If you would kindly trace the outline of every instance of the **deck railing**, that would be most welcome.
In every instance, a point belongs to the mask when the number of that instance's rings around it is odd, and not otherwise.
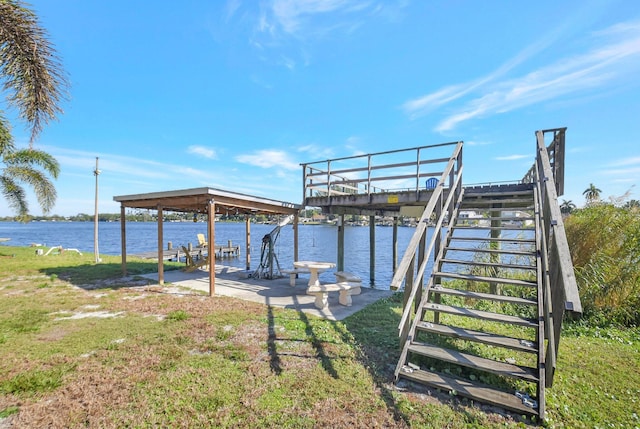
[[[421,181],[426,178],[437,178],[441,176],[446,165],[449,161],[448,152],[450,147],[460,144],[460,142],[447,143],[347,157],[301,164],[303,168],[303,192],[304,198],[356,194],[364,194],[369,195],[373,193],[408,191],[424,189],[426,185]]]
[[[535,183],[537,206],[536,213],[541,249],[541,271],[545,325],[545,336],[547,340],[547,348],[545,358],[545,382],[547,387],[552,386],[555,369],[563,317],[566,311],[576,316],[582,313],[582,309],[561,213],[558,203],[558,189],[563,192],[564,148],[564,136],[566,128],[536,131],[537,147],[536,163],[522,181]],[[544,141],[547,133],[553,133],[553,140],[547,147]]]
[[[426,206],[400,263],[392,279],[390,286],[392,290],[398,290],[404,282],[404,309],[399,326],[399,331],[403,342],[406,338],[415,309],[422,298],[423,290],[423,280],[429,261],[434,260],[433,252],[441,252],[441,231],[445,226],[449,230],[457,215],[458,209],[462,196],[462,142],[458,142],[456,146]],[[431,238],[427,246],[428,223],[435,213],[436,221]],[[427,294],[433,280],[430,280],[423,292]],[[444,225],[445,218],[449,219],[448,224]],[[445,187],[448,183],[448,192],[445,192]],[[416,262],[418,267],[416,272]]]

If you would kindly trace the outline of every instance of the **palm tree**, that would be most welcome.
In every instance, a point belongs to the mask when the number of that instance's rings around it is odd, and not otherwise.
[[[592,203],[599,200],[600,198],[600,194],[602,191],[598,188],[592,183],[591,183],[589,187],[583,192],[587,201],[587,203]]]
[[[628,201],[627,201],[624,207],[630,209],[636,209],[640,208],[640,201],[638,200],[633,199]]]
[[[23,183],[31,186],[42,209],[46,213],[54,206],[56,198],[56,190],[50,179],[36,167],[40,167],[53,178],[57,178],[60,169],[57,161],[48,153],[34,149],[16,149],[11,136],[8,131],[9,127],[4,118],[0,118],[0,191],[8,202],[10,207],[16,211],[21,219],[26,220],[28,213],[28,205],[25,191],[21,184]]]
[[[561,213],[563,214],[567,214],[567,215],[574,211],[576,209],[576,205],[570,200],[569,201],[563,200],[563,201],[560,206]]]
[[[59,172],[59,165],[51,155],[33,148],[33,144],[45,125],[63,111],[59,105],[64,96],[68,84],[54,48],[47,38],[47,33],[39,24],[36,15],[19,0],[0,0],[0,78],[3,82],[3,89],[7,94],[8,105],[16,110],[20,118],[27,122],[30,129],[29,149],[17,149],[11,134],[11,126],[0,110],[0,181],[0,191],[21,217],[28,215],[28,207],[25,190],[21,185],[26,184],[33,188],[39,203],[46,214],[53,206],[56,198],[55,189],[47,174],[56,179]]]

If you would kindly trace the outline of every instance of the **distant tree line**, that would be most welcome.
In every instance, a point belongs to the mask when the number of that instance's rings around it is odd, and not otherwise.
[[[30,221],[83,222],[94,222],[94,214],[79,213],[72,216],[51,215],[47,216],[14,216],[0,217],[0,221],[17,221],[26,222]],[[165,212],[163,216],[164,221],[185,222],[199,222],[206,221],[206,215],[194,215],[193,213]],[[124,214],[127,222],[155,222],[157,219],[157,213],[144,210]],[[120,222],[120,213],[99,213],[98,218],[99,222]],[[231,222],[244,222],[245,218],[242,214],[237,215],[219,215],[216,221]],[[256,223],[269,223],[275,221],[277,217],[272,217],[260,214],[251,216],[251,222]],[[301,210],[301,217],[310,217],[319,211],[317,209]]]

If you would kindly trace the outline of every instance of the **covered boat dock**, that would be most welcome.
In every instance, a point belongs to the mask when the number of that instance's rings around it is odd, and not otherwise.
[[[117,196],[112,199],[121,204],[121,250],[123,275],[127,274],[126,257],[127,253],[126,236],[126,208],[156,210],[157,214],[158,270],[158,282],[164,285],[164,272],[163,215],[164,211],[190,213],[207,215],[207,249],[215,249],[215,215],[228,213],[241,214],[245,215],[246,235],[246,266],[250,270],[250,216],[255,215],[289,215],[293,217],[294,243],[294,260],[298,260],[298,222],[301,205],[282,201],[206,187],[170,191]],[[209,255],[209,295],[213,296],[215,292],[215,259],[214,255]]]

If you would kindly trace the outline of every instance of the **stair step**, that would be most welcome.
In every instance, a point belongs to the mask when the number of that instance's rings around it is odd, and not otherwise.
[[[463,380],[456,378],[435,373],[430,371],[409,369],[411,372],[400,371],[399,376],[415,382],[433,387],[446,392],[454,391],[459,395],[481,402],[486,403],[522,414],[538,416],[538,409],[526,407],[523,403],[522,400],[511,393],[482,384]]]
[[[534,319],[530,319],[504,314],[484,311],[461,307],[443,305],[429,302],[422,307],[426,311],[435,311],[458,316],[470,317],[484,320],[504,323],[516,325],[533,328],[538,328],[538,322]]]
[[[514,216],[497,216],[493,217],[489,216],[490,217],[472,218],[465,218],[459,217],[458,220],[461,221],[477,221],[481,220],[490,221],[532,221],[536,219],[532,216],[524,216],[520,217]]]
[[[455,225],[451,228],[454,230],[458,229],[463,230],[473,230],[477,229],[482,230],[503,231],[501,230],[510,231],[518,230],[527,231],[532,231],[536,229],[533,226],[529,227],[522,227],[513,225],[513,226],[508,225],[506,226],[499,226],[469,225]]]
[[[524,238],[508,238],[498,237],[494,238],[486,236],[480,237],[467,237],[469,236],[462,237],[452,236],[450,240],[469,241],[485,241],[504,242],[519,243],[534,244],[536,239],[530,238],[532,239]]]
[[[466,195],[463,197],[462,204],[471,203],[486,205],[500,204],[527,203],[532,203],[533,201],[532,194],[525,194],[525,195],[505,197],[503,198],[495,198],[495,196],[486,196],[482,197]]]
[[[499,208],[479,207],[476,204],[472,205],[465,205],[463,201],[460,206],[460,211],[466,211],[483,212],[481,213],[488,212],[498,212],[507,211],[511,212],[515,211],[526,212],[530,212],[534,210],[534,205],[524,205],[504,207]]]
[[[508,269],[535,270],[537,269],[535,265],[523,265],[503,263],[478,262],[476,261],[460,260],[443,258],[439,261],[446,264],[456,264],[477,266],[488,267],[503,268]]]
[[[525,184],[519,183],[517,184],[492,184],[488,186],[484,185],[476,186],[464,186],[465,197],[472,197],[479,196],[490,197],[497,196],[501,197],[510,196],[533,195],[533,184],[529,183]]]
[[[533,287],[537,287],[537,282],[533,281],[529,281],[517,279],[500,278],[487,276],[479,276],[467,274],[452,273],[439,271],[431,273],[435,277],[441,277],[457,279],[492,283],[507,284],[519,286]]]
[[[535,251],[528,251],[505,249],[498,249],[476,248],[470,247],[466,248],[462,247],[446,247],[445,250],[448,251],[453,251],[476,252],[485,253],[506,254],[528,256],[534,256],[536,255]]]
[[[530,353],[536,353],[538,350],[537,345],[531,341],[489,333],[465,329],[460,327],[437,324],[429,322],[422,321],[417,324],[417,329],[421,331],[474,342]]]
[[[463,210],[488,211],[532,211],[534,208],[533,199],[529,198],[524,199],[508,199],[503,200],[467,199],[462,200],[459,207]]]
[[[477,369],[498,375],[519,379],[534,383],[538,381],[537,369],[493,360],[466,353],[460,352],[456,350],[440,347],[424,343],[411,343],[408,348],[409,351],[423,356],[455,364],[469,368]]]
[[[538,306],[537,300],[518,297],[477,292],[465,290],[447,288],[437,285],[429,289],[433,293],[456,296],[460,296],[473,299],[489,300],[499,302],[503,302],[522,305],[534,306]]]

